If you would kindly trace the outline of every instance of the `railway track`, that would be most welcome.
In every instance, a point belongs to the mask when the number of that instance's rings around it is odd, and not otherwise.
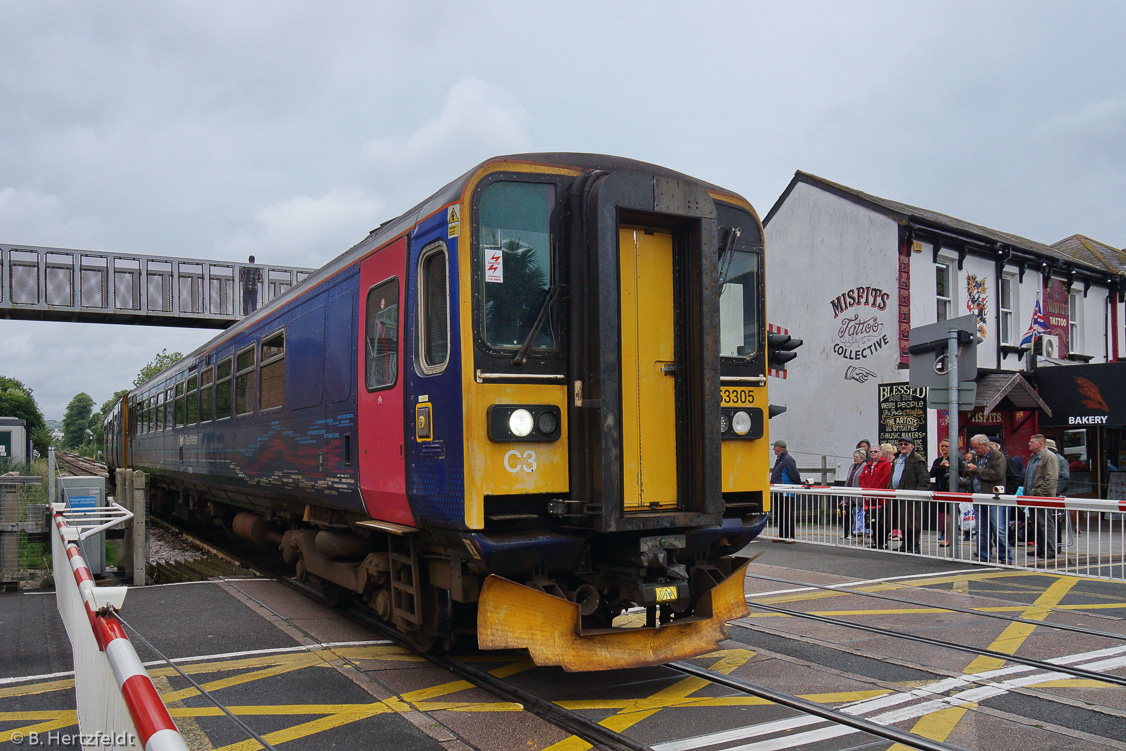
[[[657,746],[644,743],[607,727],[596,720],[569,709],[531,688],[497,676],[458,656],[446,653],[430,654],[418,651],[408,639],[381,621],[368,609],[329,597],[317,589],[263,563],[261,558],[225,546],[211,537],[205,540],[197,538],[190,532],[179,530],[185,537],[210,548],[223,550],[224,554],[336,610],[352,620],[428,660],[433,664],[506,701],[519,704],[551,724],[599,749],[648,751],[665,746],[675,748],[675,741]],[[668,664],[656,670],[667,671],[667,680],[677,680],[672,676],[679,675],[702,679],[727,691],[761,699],[802,712],[814,720],[839,726],[850,732],[860,731],[878,739],[928,751],[955,751],[961,747],[935,741],[837,709],[735,678],[685,662]],[[243,592],[244,596],[258,603],[253,596]],[[232,540],[233,545],[241,547],[243,542]]]
[[[830,738],[858,732],[870,737],[869,743],[885,741],[923,749],[955,749],[960,747],[921,737],[895,727],[894,713],[881,713],[879,702],[838,709],[771,688],[708,670],[686,661],[661,667],[670,674],[705,680],[731,694],[750,696],[802,713],[806,718],[785,720],[789,727],[804,727],[818,722],[817,737]],[[525,672],[523,685],[493,675],[451,654],[422,654],[431,663],[508,702],[518,703],[544,720],[597,748],[672,751],[702,748],[714,743],[722,744],[722,732],[695,739],[670,740],[649,745],[605,727],[596,720],[566,708],[529,686]],[[751,596],[747,604],[762,612],[791,618],[1001,661],[1016,666],[1008,670],[1037,671],[1042,674],[1126,686],[1126,678],[1111,673],[1116,660],[1087,659],[1081,666],[1063,660],[1041,660],[859,622],[855,620],[808,613],[762,602]],[[1105,619],[1110,626],[1122,626],[1123,633],[1054,621],[1047,615],[1038,620],[948,605],[884,592],[870,592],[855,587],[819,585],[798,580],[752,574],[753,578],[815,590],[830,590],[839,595],[865,597],[915,608],[928,608],[972,617],[1102,639],[1126,652],[1126,620]],[[235,550],[230,545],[242,545],[241,541],[206,539],[176,527],[170,527],[193,545],[265,574],[342,613],[349,618],[415,652],[409,641],[363,608],[325,596],[321,591],[280,571],[267,557],[254,555],[250,546]],[[733,623],[735,634],[753,644],[758,634],[784,638],[784,631],[760,628],[751,618]],[[991,683],[988,675],[978,679],[970,676],[952,682],[966,690],[980,690]],[[96,462],[67,463],[83,473],[96,473]],[[753,731],[742,728],[727,731],[736,735]],[[934,670],[920,663],[918,670]],[[858,715],[865,713],[873,714],[871,720]],[[767,725],[752,732],[767,732]],[[945,676],[934,673],[937,683]]]
[[[99,476],[108,479],[108,470],[105,463],[95,459],[60,450],[55,450],[55,459],[61,473],[71,475]]]

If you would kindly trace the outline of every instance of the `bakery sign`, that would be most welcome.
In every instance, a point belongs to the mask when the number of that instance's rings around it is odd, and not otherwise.
[[[1039,425],[1075,428],[1090,427],[1126,427],[1126,395],[1123,384],[1126,384],[1126,362],[1105,363],[1059,367],[1042,367],[1037,370],[1039,385],[1038,393],[1051,410],[1051,416],[1041,416]]]
[[[862,383],[876,374],[865,366],[865,361],[891,345],[886,323],[881,319],[888,306],[890,294],[882,289],[868,286],[860,286],[842,292],[830,301],[834,322],[833,352],[848,363],[844,377],[848,380],[854,380]]]

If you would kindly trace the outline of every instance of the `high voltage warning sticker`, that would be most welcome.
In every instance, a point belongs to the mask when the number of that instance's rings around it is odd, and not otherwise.
[[[460,209],[458,205],[449,206],[447,211],[448,229],[448,237],[451,238],[458,236],[460,231]]]

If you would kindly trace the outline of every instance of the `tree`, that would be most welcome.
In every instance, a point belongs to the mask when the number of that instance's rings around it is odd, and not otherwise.
[[[178,362],[183,358],[183,354],[179,352],[170,353],[164,348],[146,365],[141,370],[133,382],[134,387],[139,387],[148,380],[162,371]]]
[[[63,422],[63,434],[62,447],[72,449],[77,449],[90,442],[87,432],[91,428],[94,399],[84,392],[73,397],[67,407]]]
[[[51,442],[51,433],[33,396],[32,390],[16,379],[0,375],[0,416],[11,417],[24,420],[34,449],[42,456],[46,456]]]

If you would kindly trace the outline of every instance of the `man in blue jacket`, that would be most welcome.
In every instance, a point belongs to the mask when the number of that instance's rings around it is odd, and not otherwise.
[[[776,440],[773,444],[773,450],[777,458],[770,477],[771,484],[801,484],[802,480],[795,461],[788,452],[786,442],[782,440]],[[781,494],[776,512],[778,524],[778,537],[773,542],[784,542],[792,544],[796,541],[794,537],[795,514],[793,494]]]

